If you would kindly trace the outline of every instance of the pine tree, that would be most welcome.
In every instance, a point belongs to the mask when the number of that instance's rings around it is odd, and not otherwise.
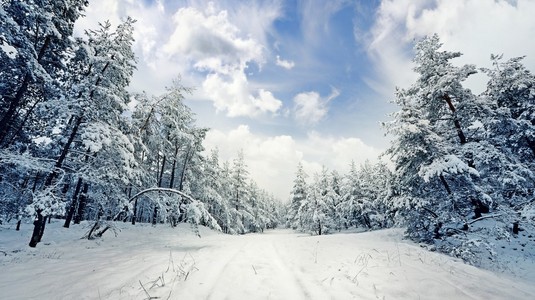
[[[38,103],[56,98],[61,98],[61,91],[58,87],[60,80],[60,75],[65,69],[64,62],[71,44],[71,39],[74,23],[81,15],[84,9],[88,4],[86,0],[66,0],[62,1],[5,1],[0,8],[0,43],[13,48],[12,54],[0,50],[0,58],[1,62],[0,71],[0,148],[6,148],[25,134],[23,129]]]
[[[123,113],[129,100],[126,90],[135,67],[135,61],[132,49],[133,20],[129,18],[122,24],[118,26],[115,32],[110,32],[110,22],[103,23],[98,31],[89,31],[87,42],[79,40],[80,45],[71,63],[66,81],[71,86],[66,105],[59,107],[58,114],[68,117],[70,121],[63,132],[68,138],[64,143],[58,145],[61,150],[52,170],[46,178],[41,196],[36,198],[31,205],[35,210],[39,220],[50,203],[50,198],[54,193],[54,186],[61,182],[56,180],[59,172],[63,167],[67,158],[73,160],[79,167],[78,175],[80,179],[85,181],[79,199],[72,199],[78,202],[78,223],[87,204],[87,198],[90,182],[107,186],[111,180],[118,180],[124,183],[129,181],[132,176],[135,163],[131,141],[123,133],[126,127]],[[83,155],[76,154],[69,157],[76,137],[82,141],[77,145]],[[33,248],[39,239],[34,235],[30,244]],[[101,203],[96,208],[98,216],[103,208]],[[44,217],[42,222],[36,222],[35,228],[44,225]],[[120,210],[125,205],[121,203]],[[76,206],[73,201],[71,207]]]
[[[394,159],[396,170],[396,177],[399,181],[396,188],[399,194],[395,202],[407,212],[409,234],[415,238],[429,241],[433,237],[438,238],[445,232],[463,222],[472,206],[469,196],[486,201],[486,194],[477,185],[478,172],[474,167],[472,157],[473,146],[466,147],[469,142],[466,132],[470,119],[475,96],[468,90],[464,89],[461,83],[476,70],[471,64],[456,68],[449,60],[461,56],[459,52],[438,51],[441,46],[437,35],[424,39],[416,45],[415,70],[419,75],[417,82],[409,89],[397,91],[395,103],[401,106],[401,110],[394,115],[395,120],[387,125],[388,132],[396,136],[393,146],[387,151]]]
[[[297,167],[296,178],[294,179],[294,183],[293,188],[291,192],[291,198],[287,216],[287,221],[286,226],[295,229],[303,227],[303,221],[299,217],[299,210],[301,205],[303,201],[306,201],[307,195],[307,186],[306,179],[308,176],[304,171],[303,166],[301,162],[299,162]]]

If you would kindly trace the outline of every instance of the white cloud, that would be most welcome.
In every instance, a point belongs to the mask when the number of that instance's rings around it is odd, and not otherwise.
[[[262,46],[254,40],[249,38],[241,38],[239,29],[229,21],[227,11],[224,10],[216,12],[214,8],[209,6],[205,13],[191,7],[180,8],[173,16],[174,30],[166,44],[162,46],[164,50],[168,55],[175,56],[185,56],[194,61],[197,68],[204,69],[221,73],[227,73],[237,66],[243,66],[247,61],[263,62],[262,50]]]
[[[396,1],[384,0],[378,8],[377,17],[368,42],[368,54],[375,64],[378,79],[368,78],[368,84],[383,94],[392,97],[395,86],[408,87],[415,79],[411,64],[412,55],[410,49],[413,41],[437,32],[447,50],[463,52],[463,56],[455,62],[459,64],[471,63],[481,67],[490,67],[490,54],[503,54],[507,57],[528,55],[525,63],[529,69],[535,70],[535,56],[528,56],[535,52],[535,40],[527,38],[535,31],[535,19],[531,16],[535,8],[535,1],[529,0],[508,1],[502,0],[478,0],[456,1],[438,0],[434,1],[416,0],[400,0]],[[476,92],[482,92],[487,79],[482,75],[477,75],[467,84]]]
[[[301,93],[295,96],[293,100],[294,102],[294,113],[295,119],[299,122],[303,124],[314,124],[320,121],[327,113],[326,103],[321,99],[320,95],[316,92],[304,92],[306,93]]]
[[[245,116],[254,117],[263,113],[275,114],[282,107],[282,101],[275,98],[271,92],[264,89],[254,89],[249,82],[245,70],[250,63],[255,63],[260,67],[264,61],[263,45],[249,36],[243,38],[243,32],[229,20],[229,13],[225,10],[219,10],[212,2],[204,12],[192,7],[182,8],[175,13],[173,20],[175,29],[168,41],[163,47],[164,51],[171,56],[187,57],[193,63],[193,67],[198,71],[208,73],[202,83],[203,89],[200,94],[212,101],[217,111],[223,111],[230,117]]]
[[[329,102],[335,98],[340,94],[337,89],[333,88],[331,94],[327,98],[323,98],[315,91],[299,93],[293,98],[294,104],[294,118],[300,123],[304,125],[313,125],[319,122],[327,115],[328,111],[328,106]]]
[[[218,148],[221,160],[230,161],[236,157],[239,150],[243,149],[244,154],[250,175],[257,183],[260,187],[273,193],[282,200],[287,200],[291,187],[291,185],[297,164],[302,158],[302,153],[298,151],[295,141],[289,136],[284,135],[269,137],[258,136],[251,133],[248,126],[241,125],[235,129],[225,132],[215,129],[209,131],[204,142],[206,149],[213,149]]]
[[[256,87],[249,80],[245,71],[249,65],[256,64],[260,69],[265,62],[266,48],[263,44],[274,20],[281,14],[279,1],[262,1],[239,5],[229,3],[227,8],[221,8],[222,2],[195,1],[174,11],[170,9],[171,5],[162,1],[148,3],[141,1],[117,0],[93,0],[86,11],[87,17],[77,22],[76,31],[80,34],[86,29],[96,28],[97,22],[109,19],[115,26],[128,15],[136,19],[134,35],[135,40],[134,49],[139,61],[138,67],[131,84],[132,89],[136,91],[145,90],[152,93],[160,93],[177,76],[182,75],[184,86],[204,87],[194,93],[193,98],[211,101],[216,109],[232,117],[241,116],[255,117],[261,114],[277,114],[283,104],[270,91]]]
[[[268,35],[273,34],[273,22],[278,19],[283,15],[283,0],[256,0],[240,2],[231,0],[232,5],[227,6],[226,8],[229,12],[229,19],[247,35],[258,41],[263,45],[268,45]]]
[[[276,113],[282,105],[282,101],[275,98],[272,93],[263,89],[259,89],[256,97],[250,93],[246,76],[242,70],[236,70],[228,76],[221,75],[217,73],[208,74],[202,85],[204,94],[212,100],[217,111],[226,111],[228,116],[232,117],[241,116],[254,116],[264,112]]]
[[[323,135],[313,131],[308,133],[307,139],[304,143],[303,147],[305,147],[304,153],[308,154],[307,158],[333,169],[343,172],[347,172],[351,161],[355,162],[358,165],[362,164],[367,160],[376,161],[381,152],[381,150],[365,144],[361,139],[353,137],[348,138]]]
[[[277,65],[288,70],[292,69],[295,65],[296,64],[292,61],[280,59],[280,57],[278,54],[276,57],[276,65]]]
[[[348,138],[323,135],[317,132],[310,132],[305,140],[296,140],[290,136],[285,135],[271,136],[262,136],[251,132],[248,126],[241,125],[236,128],[227,132],[215,129],[209,131],[204,142],[207,150],[218,148],[221,161],[232,161],[236,156],[239,150],[243,149],[250,176],[264,189],[274,193],[280,200],[287,200],[292,187],[298,162],[302,162],[306,173],[310,175],[321,171],[322,166],[344,173],[348,171],[351,160],[360,165],[368,159],[373,162],[377,160],[381,150],[367,145],[361,140],[353,137]]]
[[[253,98],[253,102],[254,104],[260,111],[265,112],[269,112],[273,113],[277,112],[282,105],[282,101],[278,99],[275,98],[272,93],[263,89],[259,89],[258,92],[258,96],[257,98]]]

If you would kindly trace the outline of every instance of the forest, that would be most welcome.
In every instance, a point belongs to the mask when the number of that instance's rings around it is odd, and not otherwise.
[[[109,22],[101,23],[99,27],[86,32],[86,38],[72,38],[73,24],[81,14],[88,1],[50,2],[46,6],[10,0],[0,11],[2,29],[0,39],[2,45],[0,78],[1,82],[0,161],[0,221],[5,222],[26,217],[35,218],[31,247],[35,247],[43,235],[47,221],[52,217],[63,217],[65,228],[87,219],[95,222],[87,238],[100,236],[113,226],[108,221],[150,222],[154,224],[166,222],[174,226],[179,222],[204,225],[231,234],[260,231],[277,226],[280,203],[249,178],[243,154],[239,152],[233,162],[220,163],[216,151],[205,156],[202,141],[208,129],[196,126],[194,113],[182,102],[190,90],[176,81],[164,95],[133,94],[126,91],[136,65],[136,59],[132,50],[134,20],[129,18],[114,28]]]
[[[290,201],[287,205],[259,186],[250,178],[243,152],[238,152],[232,162],[221,162],[217,151],[206,153],[202,143],[209,128],[197,127],[194,113],[183,102],[192,90],[177,79],[162,95],[129,92],[128,86],[136,67],[136,58],[132,49],[135,20],[129,18],[115,26],[108,21],[87,32],[83,38],[73,37],[73,26],[88,4],[85,0],[64,1],[0,1],[0,223],[32,219],[34,228],[29,247],[37,247],[51,218],[62,218],[65,227],[85,221],[93,222],[86,237],[93,240],[114,229],[114,221],[175,225],[187,222],[195,228],[200,225],[230,234],[243,234],[283,226],[318,235],[354,228],[370,230],[403,226],[407,238],[475,264],[483,257],[495,255],[493,240],[508,239],[523,231],[534,234],[535,226],[535,77],[522,63],[522,57],[504,59],[502,55],[491,55],[493,69],[483,69],[473,65],[456,66],[455,60],[461,53],[440,50],[442,45],[437,35],[425,37],[414,46],[414,64],[418,79],[408,89],[398,89],[393,99],[398,108],[384,124],[385,131],[393,140],[383,156],[392,163],[369,163],[359,166],[352,163],[348,175],[325,169],[309,178],[302,165],[298,165]],[[462,85],[465,80],[479,71],[488,77],[486,92],[476,95]]]

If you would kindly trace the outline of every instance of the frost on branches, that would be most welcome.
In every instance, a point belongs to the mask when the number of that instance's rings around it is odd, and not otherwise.
[[[522,66],[520,58],[512,59],[504,63],[500,62],[501,57],[492,56],[495,66],[494,70],[482,70],[490,77],[487,89],[482,95],[475,95],[463,87],[462,82],[477,70],[473,65],[455,66],[450,62],[461,53],[440,50],[442,45],[436,35],[422,40],[415,47],[415,70],[420,76],[410,88],[398,90],[394,101],[401,109],[393,114],[394,120],[384,125],[389,133],[394,136],[394,140],[387,152],[392,158],[395,165],[392,206],[403,218],[403,222],[407,227],[407,235],[414,240],[430,244],[441,251],[461,257],[474,264],[485,265],[488,260],[499,260],[500,241],[514,239],[523,230],[532,235],[534,229],[533,206],[535,199],[535,134],[534,101],[535,81],[534,76]]]
[[[261,189],[248,176],[244,158],[241,154],[232,167],[227,163],[220,164],[216,152],[206,158],[202,144],[208,129],[197,126],[194,113],[183,102],[190,89],[182,86],[178,80],[162,95],[133,94],[127,90],[137,63],[133,49],[135,20],[128,18],[116,26],[105,20],[82,37],[72,37],[72,26],[87,4],[85,0],[60,1],[4,1],[0,8],[0,126],[0,223],[14,219],[34,220],[34,232],[30,246],[35,247],[43,236],[47,217],[65,218],[64,228],[85,220],[95,222],[87,238],[99,237],[110,228],[113,221],[119,221],[175,224],[182,222],[208,226],[226,233],[243,233],[260,231],[277,226],[281,217],[280,204],[272,195]],[[154,188],[161,192],[145,193],[131,201],[132,196]],[[164,189],[181,192],[183,196],[169,195]]]

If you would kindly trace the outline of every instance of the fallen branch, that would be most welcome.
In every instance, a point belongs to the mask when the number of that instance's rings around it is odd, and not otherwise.
[[[140,196],[146,193],[151,192],[168,192],[178,194],[189,200],[193,202],[197,201],[196,200],[190,196],[178,190],[169,188],[149,188],[139,192],[135,195],[131,197],[128,201],[131,202]]]
[[[499,214],[495,214],[483,216],[476,219],[474,219],[466,223],[467,224],[469,225],[475,223],[475,222],[483,220],[488,218],[492,218],[504,215],[504,213],[497,213]]]

